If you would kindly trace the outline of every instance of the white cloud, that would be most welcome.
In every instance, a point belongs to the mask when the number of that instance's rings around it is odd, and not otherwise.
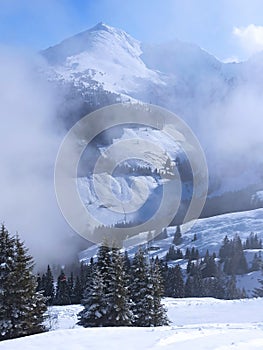
[[[255,53],[263,50],[263,26],[257,26],[253,24],[251,24],[245,27],[234,27],[232,32],[235,37],[237,37],[240,43],[244,50],[250,54],[254,54]]]

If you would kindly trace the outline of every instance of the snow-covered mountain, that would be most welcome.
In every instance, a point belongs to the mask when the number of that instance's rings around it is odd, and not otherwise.
[[[251,199],[256,192],[262,190],[262,146],[260,130],[263,108],[261,94],[263,83],[263,75],[262,54],[256,55],[246,62],[236,63],[224,63],[196,45],[182,42],[178,39],[166,44],[152,45],[141,43],[122,30],[100,23],[92,28],[65,40],[60,43],[41,52],[48,64],[47,72],[49,80],[56,83],[67,94],[61,113],[68,127],[87,113],[106,105],[118,102],[137,100],[162,106],[175,112],[186,121],[196,134],[207,156],[210,178],[209,202],[205,209],[205,215],[237,210],[249,209],[260,205]]]
[[[44,51],[43,54],[51,65],[58,79],[68,81],[72,81],[74,85],[83,88],[89,88],[89,83],[91,79],[96,81],[103,86],[104,89],[111,92],[127,94],[132,93],[138,89],[143,81],[151,82],[154,84],[163,84],[158,73],[148,68],[140,57],[142,52],[140,43],[122,30],[118,29],[100,23],[93,28],[68,39],[59,44]]]

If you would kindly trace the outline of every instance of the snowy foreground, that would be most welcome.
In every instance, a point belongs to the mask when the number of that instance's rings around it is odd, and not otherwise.
[[[232,349],[245,350],[263,349],[263,318],[261,310],[263,309],[263,299],[251,299],[226,301],[209,298],[196,298],[178,299],[166,298],[165,303],[168,309],[168,315],[172,322],[170,326],[151,328],[123,327],[93,328],[85,329],[75,325],[76,315],[82,308],[78,305],[50,308],[50,325],[53,331],[42,334],[1,342],[0,350],[14,350],[18,349],[33,350],[39,349],[60,350],[82,350],[86,349],[95,350],[114,349],[137,350],[150,349],[157,350],[174,349],[187,350],[192,349],[221,350]]]

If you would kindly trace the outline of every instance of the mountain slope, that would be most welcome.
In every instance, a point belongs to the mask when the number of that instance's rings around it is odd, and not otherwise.
[[[147,68],[140,56],[142,52],[140,47],[140,43],[123,31],[106,25],[102,23],[100,23],[89,30],[67,39],[60,44],[50,48],[42,52],[43,55],[52,66],[59,79],[63,79],[67,81],[74,81],[75,85],[83,85],[88,88],[89,79],[93,79],[102,84],[104,89],[112,92],[121,93],[128,93],[136,90],[141,80],[148,80],[157,84],[162,83],[157,73]]]
[[[198,249],[201,257],[205,256],[207,249],[211,253],[215,252],[218,256],[219,250],[225,236],[227,235],[229,239],[233,238],[237,233],[244,243],[251,232],[256,233],[259,238],[263,240],[263,209],[258,209],[249,211],[236,213],[226,214],[203,219],[198,219],[190,231],[183,234],[182,243],[176,247],[181,249],[183,253],[189,248],[193,247]],[[155,240],[145,244],[145,248],[148,248],[148,254],[150,258],[153,257],[165,258],[173,239],[177,227],[167,227],[168,238],[159,240]],[[253,297],[253,289],[259,286],[258,279],[262,278],[262,271],[254,271],[244,275],[237,276],[237,283],[239,287],[245,289],[249,297]],[[79,258],[84,261],[89,262],[91,256],[96,257],[97,250],[97,246],[93,246],[80,253]],[[263,249],[256,249],[254,250],[244,250],[249,269],[255,253],[263,253]],[[188,260],[182,259],[170,262],[171,265],[178,264],[185,270],[186,270]],[[131,258],[139,247],[128,247],[128,252]],[[146,233],[145,240],[148,237]],[[196,240],[193,239],[196,234]]]
[[[162,106],[176,113],[187,122],[197,136],[206,154],[210,177],[209,199],[203,215],[212,215],[229,211],[252,209],[262,204],[250,200],[255,193],[263,189],[262,156],[262,140],[261,129],[263,105],[261,95],[263,85],[261,55],[257,55],[246,62],[238,63],[223,63],[196,45],[175,40],[167,44],[151,45],[141,43],[122,30],[100,23],[94,27],[41,52],[48,64],[48,77],[66,96],[60,113],[68,128],[86,114],[98,108],[118,102],[137,100]]]

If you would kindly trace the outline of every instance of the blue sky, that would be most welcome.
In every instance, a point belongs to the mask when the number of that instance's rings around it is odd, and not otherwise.
[[[150,43],[155,43],[169,41],[176,38],[197,44],[222,60],[235,58],[241,60],[245,59],[255,52],[263,49],[263,0],[257,0],[131,0],[0,0],[0,44],[30,48],[32,50],[40,50],[57,43],[67,37],[89,28],[101,21],[123,29],[139,40]]]

